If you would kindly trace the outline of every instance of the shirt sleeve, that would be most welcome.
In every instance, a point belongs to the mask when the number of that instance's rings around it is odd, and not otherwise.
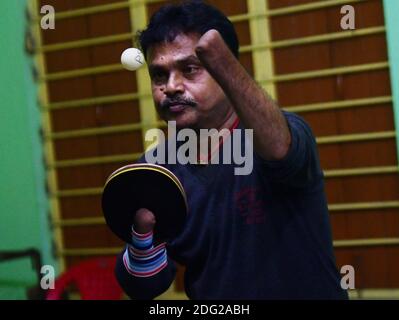
[[[316,141],[309,125],[299,116],[295,114],[287,112],[284,113],[291,135],[291,144],[288,153],[283,160],[273,161],[260,160],[263,162],[266,173],[274,182],[297,188],[304,188],[318,181],[323,178],[323,173],[321,169],[320,164]]]

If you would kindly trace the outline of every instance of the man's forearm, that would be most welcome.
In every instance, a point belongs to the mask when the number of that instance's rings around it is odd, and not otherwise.
[[[278,160],[283,158],[287,154],[291,140],[289,129],[285,119],[281,111],[274,101],[259,87],[233,55],[217,31],[211,29],[199,40],[196,52],[203,65],[222,88],[232,104],[245,127],[250,128],[254,130],[254,137],[255,149],[261,157],[267,160]]]

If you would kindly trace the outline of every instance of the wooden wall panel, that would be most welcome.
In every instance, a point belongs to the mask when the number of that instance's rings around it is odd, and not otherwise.
[[[331,56],[331,65],[336,67],[349,65],[370,63],[384,61],[388,60],[386,40],[384,34],[380,34],[376,35],[370,35],[366,37],[362,37],[351,39],[344,39],[339,41],[335,41],[330,44]]]
[[[92,60],[90,48],[73,48],[66,50],[55,51],[45,52],[45,58],[47,73],[53,73],[72,70],[87,68],[91,67]],[[60,63],[61,60],[64,63]]]
[[[43,45],[48,45],[63,42],[75,41],[80,39],[84,39],[90,36],[87,23],[87,19],[84,15],[63,20],[56,20],[56,25],[55,29],[49,29],[49,31],[43,32]],[[57,13],[57,8],[55,5],[55,9]]]
[[[65,102],[73,100],[87,99],[97,97],[113,95],[133,93],[136,92],[136,84],[131,74],[124,71],[118,71],[118,72],[89,76],[59,80],[50,81],[48,84],[51,102]],[[108,84],[110,83],[114,84],[111,86]]]
[[[53,131],[58,132],[86,129],[98,127],[103,127],[137,123],[140,121],[140,114],[137,100],[132,101],[112,103],[98,105],[100,104],[88,106],[63,109],[56,109],[52,111]]]
[[[326,187],[329,203],[341,203],[366,202],[391,201],[397,199],[397,195],[399,194],[399,181],[397,173],[392,174],[369,175],[363,176],[356,176],[341,178],[330,178],[326,179]]]
[[[60,140],[55,143],[55,153],[57,161],[64,160],[71,160],[75,159],[84,158],[94,157],[98,155],[100,147],[99,144],[99,138],[95,136],[90,137],[82,137],[71,139],[66,139]]]
[[[284,107],[316,103],[355,99],[369,98],[373,97],[386,96],[390,96],[390,78],[387,70],[376,70],[367,72],[351,74],[341,75],[334,77],[325,77],[302,80],[288,81],[277,84],[278,99],[281,106]]]
[[[55,145],[55,149],[58,160],[70,160],[74,159],[95,157],[100,155],[107,156],[121,154],[135,153],[143,151],[143,148],[141,138],[141,132],[137,131],[131,131],[133,132],[117,133],[107,136],[98,136],[86,137],[58,140]]]
[[[304,113],[300,115],[309,123],[314,133],[318,137],[343,134],[349,134],[373,132],[392,131],[394,130],[393,115],[393,109],[391,104],[385,104],[381,105],[366,106],[337,110],[327,110],[322,112],[318,111]]]
[[[379,246],[377,247],[351,248],[342,248],[336,249],[337,263],[338,266],[349,265],[353,266],[355,270],[355,286],[357,289],[368,288],[397,288],[399,279],[397,269],[398,264],[399,265],[399,246]]]
[[[56,20],[56,28],[50,32],[45,32],[43,38],[45,46],[46,45],[54,44],[62,42],[76,41],[98,37],[110,36],[110,35],[130,32],[130,20],[129,11],[125,9],[121,9],[103,13],[99,13],[92,15]],[[57,12],[57,6],[54,6],[56,14]],[[114,22],[118,20],[118,24]]]
[[[335,212],[331,213],[330,218],[334,235],[336,240],[352,239],[373,238],[396,237],[399,233],[399,209],[384,209],[386,210],[349,211]]]
[[[121,249],[124,247],[124,243],[112,233],[106,225],[99,225],[97,226],[89,226],[67,227],[64,228],[64,236],[65,246],[71,249],[87,248],[110,247],[120,247]]]
[[[117,169],[129,163],[130,162],[116,162],[111,164],[95,165],[78,166],[62,168],[57,169],[59,185],[61,190],[73,189],[88,188],[97,188],[102,187],[104,183],[111,173]]]
[[[64,219],[73,219],[85,217],[97,217],[102,216],[101,211],[102,213],[101,204],[101,195],[91,195],[89,196],[85,196],[65,197],[61,198],[61,204],[60,202],[61,212],[61,217]]]
[[[140,113],[138,101],[134,100],[135,101],[121,102],[110,104],[106,104],[102,105],[97,108],[98,126],[110,126],[136,123],[140,123]]]
[[[305,4],[314,2],[314,0],[268,0],[269,9],[276,9],[280,8],[289,7],[291,6]]]
[[[67,50],[50,51],[45,53],[47,70],[48,73],[54,73],[63,71],[67,71],[79,69],[83,69],[98,66],[116,64],[120,63],[120,53],[127,48],[131,47],[131,41],[120,41],[111,43],[79,48],[71,48]],[[62,65],[59,61],[63,61]]]
[[[349,168],[381,166],[393,166],[397,165],[397,158],[395,148],[396,143],[394,139],[381,140],[376,142],[360,142],[354,143],[334,144],[320,145],[318,146],[321,164],[323,169]]]
[[[60,132],[64,131],[84,129],[96,127],[98,122],[97,115],[97,106],[86,106],[84,107],[71,108],[63,109],[56,109],[51,112],[52,123],[53,127],[53,132]]]
[[[354,39],[345,39],[328,43],[311,44],[304,46],[299,46],[284,48],[275,49],[275,70],[276,74],[283,74],[308,71],[332,68],[385,61],[387,60],[387,50],[384,35],[375,35]]]
[[[51,102],[58,102],[90,98],[95,96],[92,78],[87,76],[85,77],[75,78],[53,81],[48,82],[49,94],[49,98]]]
[[[390,83],[390,78],[388,70],[377,70],[375,71],[364,72],[363,74],[351,74],[340,77],[337,77],[337,99],[356,99],[372,97],[385,96],[391,96]]]
[[[122,1],[124,0],[69,0],[39,0],[39,3],[41,6],[46,5],[52,5],[55,9],[56,12],[70,11],[73,10],[86,8],[95,6],[108,4],[113,3],[117,3]]]
[[[108,36],[116,34],[120,34],[127,33],[131,32],[131,28],[130,15],[128,10],[124,9],[110,11],[108,12],[98,13],[94,15],[90,15],[88,21],[89,34],[89,38],[101,37]],[[119,23],[115,23],[116,20]]]

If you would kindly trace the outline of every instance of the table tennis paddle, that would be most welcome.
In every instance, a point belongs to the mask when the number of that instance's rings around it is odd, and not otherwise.
[[[125,242],[130,243],[132,238],[131,233],[131,229],[136,211],[141,208],[145,208],[153,212],[155,216],[156,222],[154,229],[154,241],[167,242],[177,237],[182,231],[185,223],[188,210],[186,195],[182,185],[178,178],[169,170],[159,165],[144,163],[138,163],[125,166],[117,170],[110,175],[105,184],[102,195],[102,209],[107,224],[113,233]]]

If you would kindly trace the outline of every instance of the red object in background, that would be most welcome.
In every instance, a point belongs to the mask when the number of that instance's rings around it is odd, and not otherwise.
[[[75,285],[79,292],[82,300],[120,300],[122,296],[123,292],[116,280],[114,274],[114,269],[116,262],[116,257],[104,257],[87,260],[73,266],[58,277],[55,281],[55,289],[49,289],[45,300],[58,300],[62,299],[62,295],[67,286],[71,284]]]

